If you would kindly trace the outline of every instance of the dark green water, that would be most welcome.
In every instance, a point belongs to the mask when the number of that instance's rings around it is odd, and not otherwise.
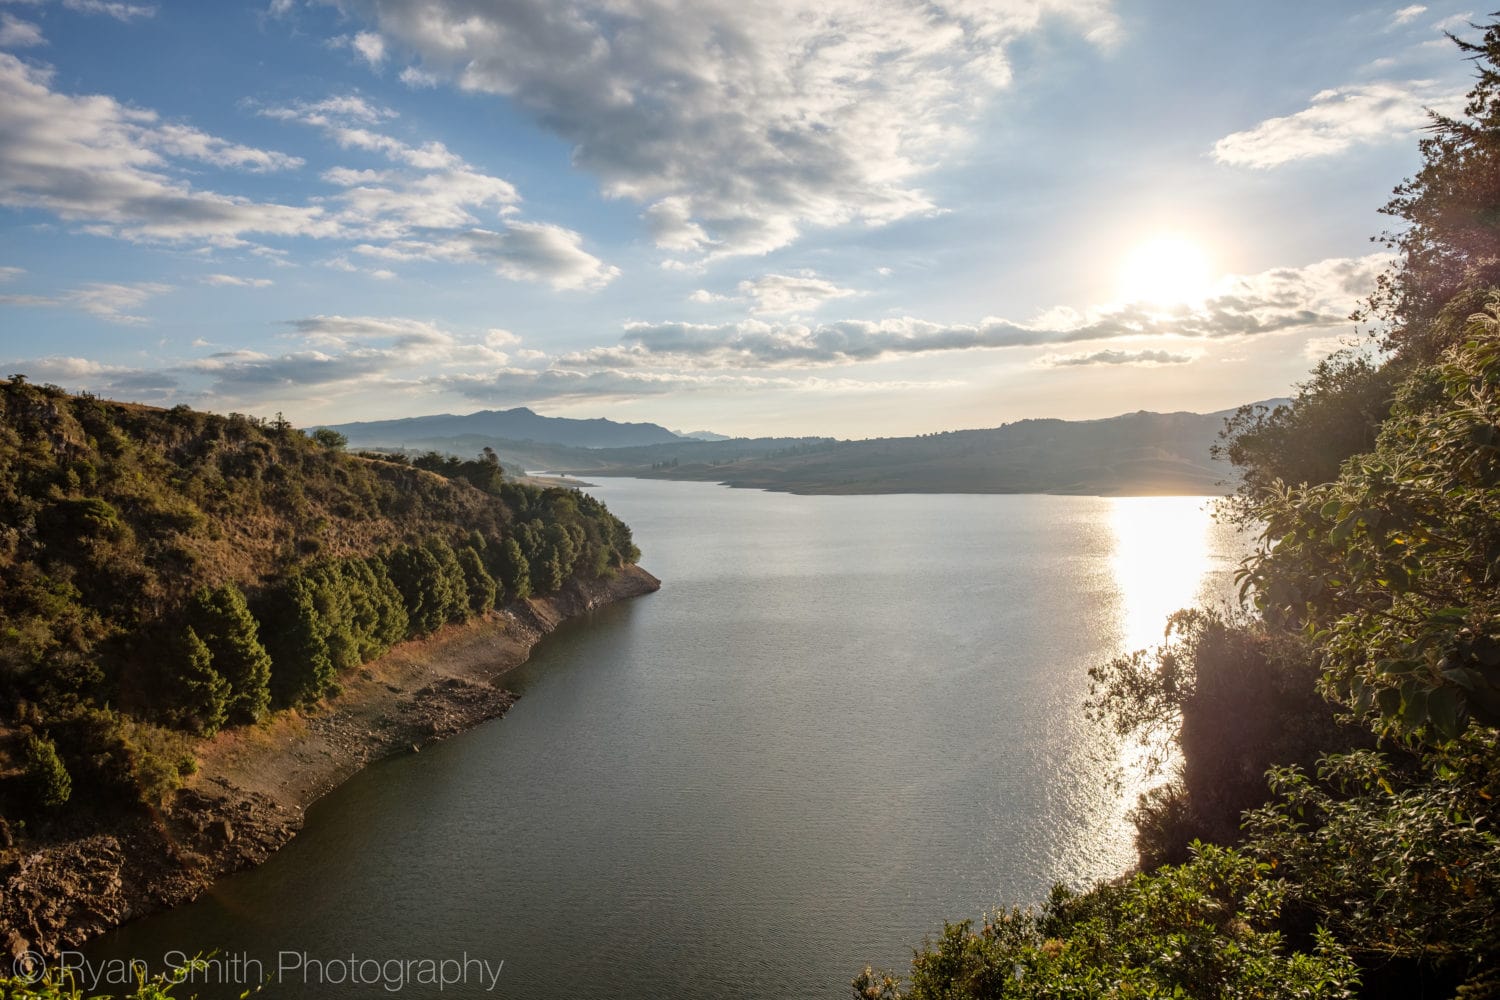
[[[196,904],[126,926],[90,950],[90,959],[137,957],[157,966],[168,953],[218,950],[225,967],[204,978],[244,979],[241,955],[260,963],[274,997],[439,996],[413,962],[470,959],[463,982],[446,984],[441,996],[535,998],[844,998],[849,978],[867,963],[903,967],[922,935],[1004,903],[1037,901],[1055,880],[1078,884],[1119,873],[1133,858],[1123,804],[1105,781],[1114,755],[1080,714],[1089,665],[1159,636],[1165,615],[1183,604],[1226,597],[1245,541],[1211,523],[1202,500],[1014,496],[797,497],[682,483],[606,480],[594,491],[631,525],[662,591],[564,626],[508,682],[524,696],[508,716],[423,752],[374,765],[316,805],[300,837],[263,867],[226,880]],[[239,994],[210,984],[195,988],[203,997]],[[326,962],[317,971],[282,951]]]

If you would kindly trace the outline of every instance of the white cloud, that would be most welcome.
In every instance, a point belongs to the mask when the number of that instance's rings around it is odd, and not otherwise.
[[[751,301],[751,312],[758,314],[789,313],[811,311],[832,300],[857,295],[854,290],[840,287],[810,271],[805,271],[792,274],[767,274],[753,280],[742,281],[738,287],[740,294]]]
[[[53,355],[45,357],[5,362],[4,367],[9,372],[20,372],[34,381],[59,384],[75,390],[87,390],[104,393],[114,398],[143,398],[158,401],[177,387],[177,379],[167,371],[105,364],[86,358]]]
[[[75,309],[109,322],[134,325],[145,323],[146,318],[127,311],[138,308],[152,298],[172,290],[171,286],[158,283],[90,283],[54,296],[27,294],[0,294],[0,305],[27,307]]]
[[[1410,81],[1361,84],[1325,90],[1313,96],[1308,107],[1289,116],[1267,119],[1252,129],[1237,132],[1220,139],[1213,148],[1214,159],[1228,165],[1267,169],[1298,160],[1336,155],[1354,147],[1406,136],[1429,123],[1428,109],[1451,112],[1462,106],[1463,95],[1449,86],[1431,81]]]
[[[262,115],[318,128],[343,147],[368,151],[385,157],[397,167],[391,171],[337,167],[324,172],[323,179],[344,189],[335,199],[344,207],[339,217],[348,231],[362,234],[367,241],[354,247],[357,253],[390,261],[439,260],[490,265],[499,275],[513,280],[543,282],[559,289],[595,289],[611,282],[620,272],[583,249],[580,233],[547,223],[509,220],[501,230],[485,229],[475,211],[488,208],[499,219],[508,219],[519,210],[520,195],[509,181],[480,172],[439,142],[413,146],[372,127],[395,118],[395,113],[352,95],[315,102],[260,110]],[[395,277],[391,271],[374,272],[375,277]],[[351,267],[345,257],[332,266]]]
[[[696,290],[688,296],[689,301],[701,304],[725,302],[746,302],[752,314],[778,314],[811,312],[831,300],[858,295],[855,290],[841,287],[821,277],[812,271],[804,270],[788,274],[768,274],[739,282],[736,295],[717,294],[704,289]]]
[[[1156,366],[1186,364],[1195,360],[1197,355],[1193,353],[1177,353],[1161,350],[1128,351],[1113,349],[1106,349],[1101,351],[1061,355],[1049,354],[1037,359],[1036,364],[1043,367],[1070,367],[1103,365]]]
[[[265,116],[316,126],[342,147],[370,151],[391,161],[396,169],[381,171],[334,168],[322,178],[341,189],[330,198],[315,198],[301,206],[270,203],[196,188],[177,174],[182,159],[256,173],[301,167],[300,158],[234,143],[183,124],[161,122],[154,111],[124,105],[104,95],[73,96],[52,90],[52,72],[0,54],[0,206],[45,210],[94,234],[151,242],[185,242],[244,247],[250,235],[364,241],[364,246],[419,242],[438,248],[431,258],[488,262],[505,278],[548,283],[557,288],[596,288],[619,273],[584,250],[580,234],[553,225],[513,222],[499,234],[480,228],[482,209],[501,219],[516,212],[521,197],[511,183],[478,171],[438,142],[410,145],[375,129],[395,114],[353,95],[261,111]],[[375,277],[394,276],[382,268]]]
[[[226,142],[185,127],[160,124],[154,112],[123,105],[104,95],[72,96],[51,90],[52,71],[29,66],[9,54],[0,53],[0,135],[0,205],[48,210],[65,221],[90,224],[91,231],[130,239],[234,244],[246,233],[281,235],[331,235],[337,228],[319,206],[293,207],[201,190],[172,175],[171,155],[260,170],[290,165],[294,159]]]
[[[413,89],[424,89],[436,87],[440,82],[437,76],[415,67],[406,67],[400,74],[399,78],[402,83]]]
[[[145,5],[120,2],[106,2],[106,0],[62,0],[62,7],[77,12],[103,15],[127,22],[135,19],[154,17],[157,11],[156,5]]]
[[[378,33],[370,32],[358,32],[351,41],[351,47],[373,68],[378,69],[384,61],[386,53],[384,40]]]
[[[24,268],[12,266],[0,266],[0,283],[7,283],[13,281],[27,273]]]
[[[242,169],[256,173],[295,169],[305,164],[301,158],[274,151],[263,150],[233,143],[184,125],[164,124],[145,134],[145,139],[154,147],[169,155],[198,160],[218,167]]]
[[[580,371],[555,367],[545,369],[505,368],[481,374],[471,373],[446,374],[423,379],[425,385],[458,393],[479,404],[511,406],[542,401],[589,399],[632,399],[672,393],[711,391],[789,391],[819,393],[848,393],[935,390],[953,386],[949,381],[876,381],[840,378],[761,376],[683,372],[649,372],[609,369]]]
[[[618,369],[815,367],[873,361],[894,357],[967,350],[1050,345],[1129,338],[1219,339],[1296,331],[1330,331],[1345,325],[1350,312],[1371,292],[1391,258],[1380,253],[1361,258],[1334,258],[1301,268],[1281,268],[1224,280],[1215,294],[1199,305],[1170,308],[1133,304],[1087,310],[1055,309],[1028,323],[989,316],[976,324],[941,324],[910,317],[875,320],[839,320],[811,325],[794,322],[772,323],[756,319],[718,325],[677,322],[635,322],[627,324],[620,346],[598,348],[562,357],[558,363],[577,368],[592,366]]]
[[[8,13],[0,13],[0,48],[18,48],[45,45],[46,41],[38,25],[18,18]]]
[[[361,244],[354,248],[356,252],[381,259],[400,261],[441,260],[487,264],[502,276],[515,280],[540,281],[562,290],[590,290],[603,287],[620,274],[618,267],[605,264],[582,248],[580,234],[554,225],[516,221],[501,231],[474,229],[455,232],[433,240],[398,240],[382,245]]]
[[[1410,23],[1427,11],[1427,7],[1418,3],[1401,8],[1391,16],[1391,26],[1403,26]]]
[[[1474,14],[1470,12],[1462,12],[1439,20],[1433,26],[1436,31],[1457,33],[1473,26],[1474,22]],[[1446,45],[1445,41],[1440,40],[1436,44]]]
[[[1011,83],[1007,47],[1055,21],[1103,45],[1117,29],[1111,0],[962,0],[937,6],[912,0],[713,0],[668,4],[645,0],[520,0],[501,6],[479,0],[339,0],[342,10],[363,15],[386,38],[417,54],[423,75],[447,78],[463,90],[504,95],[574,146],[574,163],[598,176],[607,195],[639,201],[658,245],[669,251],[714,256],[763,253],[793,241],[803,228],[855,222],[877,224],[935,209],[918,178],[966,140],[965,130],[987,99]]]
[[[218,273],[206,275],[199,279],[201,283],[213,286],[220,286],[261,288],[270,287],[274,284],[273,280],[260,278],[247,278]]]

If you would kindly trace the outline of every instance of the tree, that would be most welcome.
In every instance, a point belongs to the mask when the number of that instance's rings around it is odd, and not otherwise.
[[[1158,775],[1171,761],[1173,781],[1145,792],[1133,815],[1143,868],[1184,860],[1193,839],[1232,844],[1238,839],[1242,813],[1266,802],[1265,772],[1274,765],[1312,766],[1325,753],[1370,742],[1362,728],[1336,723],[1334,708],[1317,693],[1318,657],[1302,636],[1270,628],[1257,619],[1195,610],[1178,612],[1169,620],[1164,644],[1092,668],[1088,710],[1094,718],[1159,755],[1151,764]]]
[[[46,809],[55,809],[67,803],[72,793],[72,781],[69,773],[58,754],[54,743],[47,736],[29,735],[25,738],[22,762],[25,782],[34,804]]]
[[[1401,355],[1419,362],[1430,361],[1461,337],[1467,316],[1480,306],[1489,288],[1500,284],[1500,231],[1494,221],[1500,212],[1500,43],[1500,21],[1487,24],[1478,43],[1450,36],[1476,67],[1477,77],[1462,113],[1452,117],[1434,113],[1425,138],[1419,144],[1423,164],[1416,175],[1399,186],[1383,212],[1405,223],[1404,228],[1384,234],[1384,243],[1398,254],[1395,270],[1384,279],[1366,314],[1392,323],[1388,341]]]
[[[498,546],[494,546],[496,553],[495,559],[497,576],[507,594],[514,599],[523,600],[531,595],[530,574],[530,565],[515,537],[507,537]]]
[[[313,441],[326,448],[334,450],[342,450],[347,446],[348,440],[346,436],[330,428],[322,427],[314,430],[310,435]]]
[[[482,614],[493,608],[496,602],[497,590],[496,582],[486,570],[478,552],[474,548],[464,545],[457,551],[457,559],[464,573],[469,610],[475,614]]]
[[[218,732],[227,719],[233,693],[231,683],[213,668],[211,651],[191,626],[182,629],[170,647],[169,658],[175,680],[176,711],[179,720],[201,735],[211,736]]]
[[[231,583],[215,588],[202,588],[194,596],[189,609],[189,619],[195,632],[211,654],[213,670],[228,682],[231,692],[227,708],[228,722],[258,722],[269,709],[271,660],[259,638],[259,626],[251,614],[240,589]]]
[[[318,611],[315,585],[301,574],[290,578],[268,596],[261,617],[272,663],[271,690],[275,703],[285,707],[313,702],[336,687],[336,673],[328,648],[329,627]]]
[[[1350,459],[1337,481],[1316,487],[1279,489],[1258,508],[1266,523],[1265,539],[1246,577],[1260,607],[1271,621],[1308,628],[1323,645],[1327,689],[1360,714],[1374,711],[1393,732],[1424,733],[1438,741],[1459,735],[1471,721],[1500,726],[1500,333],[1500,292],[1495,295],[1492,313],[1471,322],[1472,341],[1449,349],[1440,363],[1417,371],[1406,384],[1373,452]]]
[[[1278,482],[1297,485],[1326,483],[1337,476],[1342,463],[1352,455],[1370,450],[1393,402],[1397,372],[1389,365],[1381,366],[1365,355],[1346,352],[1320,361],[1307,381],[1301,383],[1291,404],[1272,407],[1248,403],[1228,419],[1213,450],[1215,457],[1227,459],[1242,473],[1241,496],[1252,500]]]

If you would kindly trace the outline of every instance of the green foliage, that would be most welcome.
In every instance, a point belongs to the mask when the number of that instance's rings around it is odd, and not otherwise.
[[[212,669],[229,684],[230,695],[226,710],[226,720],[234,722],[258,722],[269,709],[271,660],[259,639],[259,628],[239,588],[230,583],[216,588],[202,588],[194,596],[187,612],[193,629],[210,652]]]
[[[486,446],[477,460],[464,460],[434,451],[427,452],[411,461],[415,467],[434,472],[447,478],[465,481],[484,492],[493,495],[500,495],[504,484],[503,470],[494,451]]]
[[[497,579],[503,586],[505,593],[518,600],[524,600],[531,595],[530,576],[530,565],[515,537],[508,537],[497,546],[490,547],[494,554],[493,570]]]
[[[56,809],[67,803],[72,793],[72,780],[51,739],[42,735],[28,735],[24,740],[22,764],[23,768],[23,779],[33,804],[44,809]]]
[[[1379,365],[1365,355],[1345,352],[1320,361],[1308,380],[1299,385],[1290,405],[1275,406],[1245,405],[1226,421],[1214,455],[1228,459],[1241,473],[1240,496],[1254,499],[1277,483],[1316,484],[1333,480],[1347,457],[1372,449],[1380,424],[1389,412],[1395,392],[1395,368]],[[1254,520],[1253,510],[1245,520]]]
[[[348,440],[346,436],[330,428],[316,428],[310,435],[311,439],[326,448],[340,450],[347,446]]]
[[[390,555],[391,578],[402,595],[409,618],[411,634],[417,636],[429,634],[449,622],[463,617],[468,605],[467,589],[462,570],[450,546],[443,544],[404,545]]]
[[[1335,482],[1313,487],[1276,489],[1257,508],[1267,524],[1263,546],[1245,575],[1259,606],[1271,621],[1306,627],[1323,649],[1326,687],[1359,714],[1375,713],[1388,731],[1441,741],[1458,735],[1473,721],[1500,726],[1500,337],[1481,321],[1473,324],[1474,339],[1450,349],[1437,364],[1417,372],[1406,384],[1373,452],[1350,459]]]
[[[464,575],[469,611],[475,614],[483,614],[495,606],[497,595],[497,585],[486,569],[478,552],[472,547],[466,545],[457,550],[457,558]]]
[[[1500,284],[1500,230],[1494,225],[1500,207],[1500,21],[1487,24],[1478,43],[1454,39],[1476,69],[1476,80],[1463,111],[1454,117],[1435,114],[1420,147],[1422,166],[1415,177],[1401,184],[1383,211],[1405,225],[1384,235],[1385,244],[1397,253],[1397,265],[1373,298],[1369,313],[1390,323],[1389,343],[1401,357],[1420,363],[1435,359],[1445,348],[1463,339],[1466,317],[1481,305],[1488,289]]]
[[[1237,840],[1241,813],[1266,801],[1265,771],[1276,764],[1312,765],[1323,753],[1360,745],[1368,740],[1361,729],[1336,723],[1333,708],[1317,693],[1318,657],[1300,636],[1266,627],[1263,622],[1202,611],[1182,611],[1169,619],[1164,644],[1090,669],[1089,713],[1124,738],[1135,739],[1158,756],[1151,762],[1158,773],[1169,758],[1177,763],[1173,783],[1146,793],[1134,814],[1143,865],[1148,868],[1167,860],[1180,861],[1194,838],[1229,844]]]
[[[1190,861],[1076,895],[1059,887],[1041,912],[1014,911],[992,915],[977,932],[969,921],[946,925],[942,937],[915,952],[908,985],[868,969],[852,983],[855,1000],[997,1000],[1001,998],[1258,997],[1343,998],[1359,982],[1354,963],[1330,935],[1319,932],[1311,950],[1292,949],[1277,928],[1284,894],[1269,865],[1232,850],[1196,844]]]
[[[1370,751],[1330,756],[1319,763],[1316,782],[1298,767],[1276,768],[1270,776],[1276,799],[1248,817],[1249,851],[1282,872],[1289,899],[1339,936],[1372,965],[1394,958],[1423,959],[1457,968],[1466,976],[1482,975],[1500,950],[1500,839],[1496,830],[1494,743],[1486,740],[1470,748],[1489,760],[1488,790],[1467,770],[1433,778],[1392,767],[1384,756]]]
[[[318,608],[319,587],[305,576],[297,575],[285,581],[267,596],[259,613],[272,665],[270,689],[275,704],[285,707],[313,703],[334,687],[336,674],[329,648],[330,626]]]
[[[195,974],[201,977],[209,968],[207,960],[196,957],[173,971],[153,976],[144,976],[129,993],[117,994],[94,994],[81,988],[74,977],[66,972],[60,974],[54,970],[44,968],[36,977],[21,975],[19,966],[12,975],[10,968],[0,973],[0,998],[7,1000],[180,1000],[180,995],[174,991],[185,982],[190,982]]]
[[[169,683],[174,684],[175,718],[180,724],[204,736],[211,736],[218,732],[228,717],[233,691],[231,683],[214,669],[211,651],[191,627],[184,627],[168,646],[166,659],[171,679]]]

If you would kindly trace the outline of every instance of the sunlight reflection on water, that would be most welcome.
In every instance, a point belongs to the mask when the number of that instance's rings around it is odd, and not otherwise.
[[[1120,637],[1117,652],[1121,655],[1161,645],[1168,620],[1178,610],[1197,607],[1220,609],[1231,590],[1237,561],[1232,555],[1246,546],[1233,527],[1213,519],[1213,497],[1124,497],[1111,499],[1109,522],[1116,540],[1111,563],[1118,595],[1117,628]],[[1164,736],[1153,743],[1127,742],[1117,748],[1113,764],[1121,774],[1121,793],[1114,803],[1115,820],[1106,840],[1116,843],[1133,837],[1134,829],[1126,817],[1142,793],[1166,780],[1179,764],[1173,749]]]

